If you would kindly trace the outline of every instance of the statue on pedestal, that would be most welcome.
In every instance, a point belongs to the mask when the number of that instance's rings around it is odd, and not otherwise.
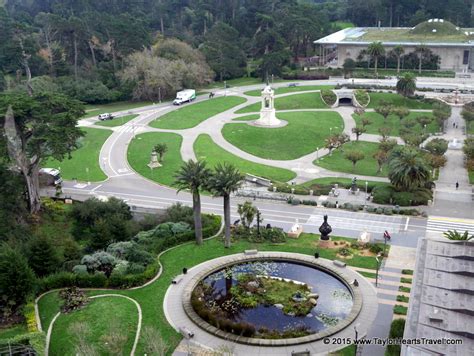
[[[274,105],[274,92],[272,88],[268,85],[262,90],[262,105],[260,113],[260,118],[254,122],[255,125],[266,126],[279,126],[282,122],[276,118],[275,110]]]
[[[158,160],[158,156],[156,151],[152,151],[151,155],[151,159],[148,165],[147,166],[152,169],[156,168],[161,167],[161,165]]]

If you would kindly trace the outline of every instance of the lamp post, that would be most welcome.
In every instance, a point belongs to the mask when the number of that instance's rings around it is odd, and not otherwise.
[[[162,102],[161,97],[161,87],[158,87],[159,93],[159,103],[161,103]]]
[[[224,96],[226,96],[226,90],[227,88],[226,81],[224,81]]]
[[[368,181],[366,181],[365,184],[365,200],[364,204],[366,207],[367,202],[368,192]]]
[[[272,79],[272,86],[273,88],[274,80],[274,74],[271,75]]]
[[[319,147],[317,147],[316,156],[316,160],[320,159],[319,158],[319,154],[318,150],[319,152]]]
[[[260,237],[260,212],[261,211],[257,210],[257,236]]]

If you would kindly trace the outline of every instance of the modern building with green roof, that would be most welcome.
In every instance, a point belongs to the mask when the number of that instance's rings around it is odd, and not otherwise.
[[[356,60],[362,50],[366,49],[372,42],[381,42],[388,52],[396,46],[402,46],[406,54],[414,52],[417,47],[424,46],[440,57],[440,70],[465,71],[474,69],[474,29],[460,28],[449,22],[442,19],[431,19],[412,28],[393,28],[379,27],[347,28],[315,41],[313,43],[321,45],[321,56],[325,64],[331,59],[337,62],[337,66],[341,67],[348,57]]]

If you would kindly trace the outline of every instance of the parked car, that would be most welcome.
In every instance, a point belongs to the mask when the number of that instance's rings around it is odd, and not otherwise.
[[[58,169],[50,168],[41,168],[39,172],[39,179],[40,185],[45,186],[49,186],[61,184],[63,180]]]
[[[108,113],[103,113],[98,116],[98,119],[101,121],[108,120],[112,120],[114,117],[113,118],[112,114]]]

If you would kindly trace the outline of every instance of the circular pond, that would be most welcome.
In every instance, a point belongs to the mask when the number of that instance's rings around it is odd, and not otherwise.
[[[191,305],[195,313],[207,323],[222,331],[241,337],[252,339],[288,339],[312,336],[316,334],[323,336],[347,325],[347,318],[353,313],[354,299],[352,291],[346,282],[330,269],[300,261],[280,260],[265,260],[243,261],[208,272],[194,285],[191,295]]]

